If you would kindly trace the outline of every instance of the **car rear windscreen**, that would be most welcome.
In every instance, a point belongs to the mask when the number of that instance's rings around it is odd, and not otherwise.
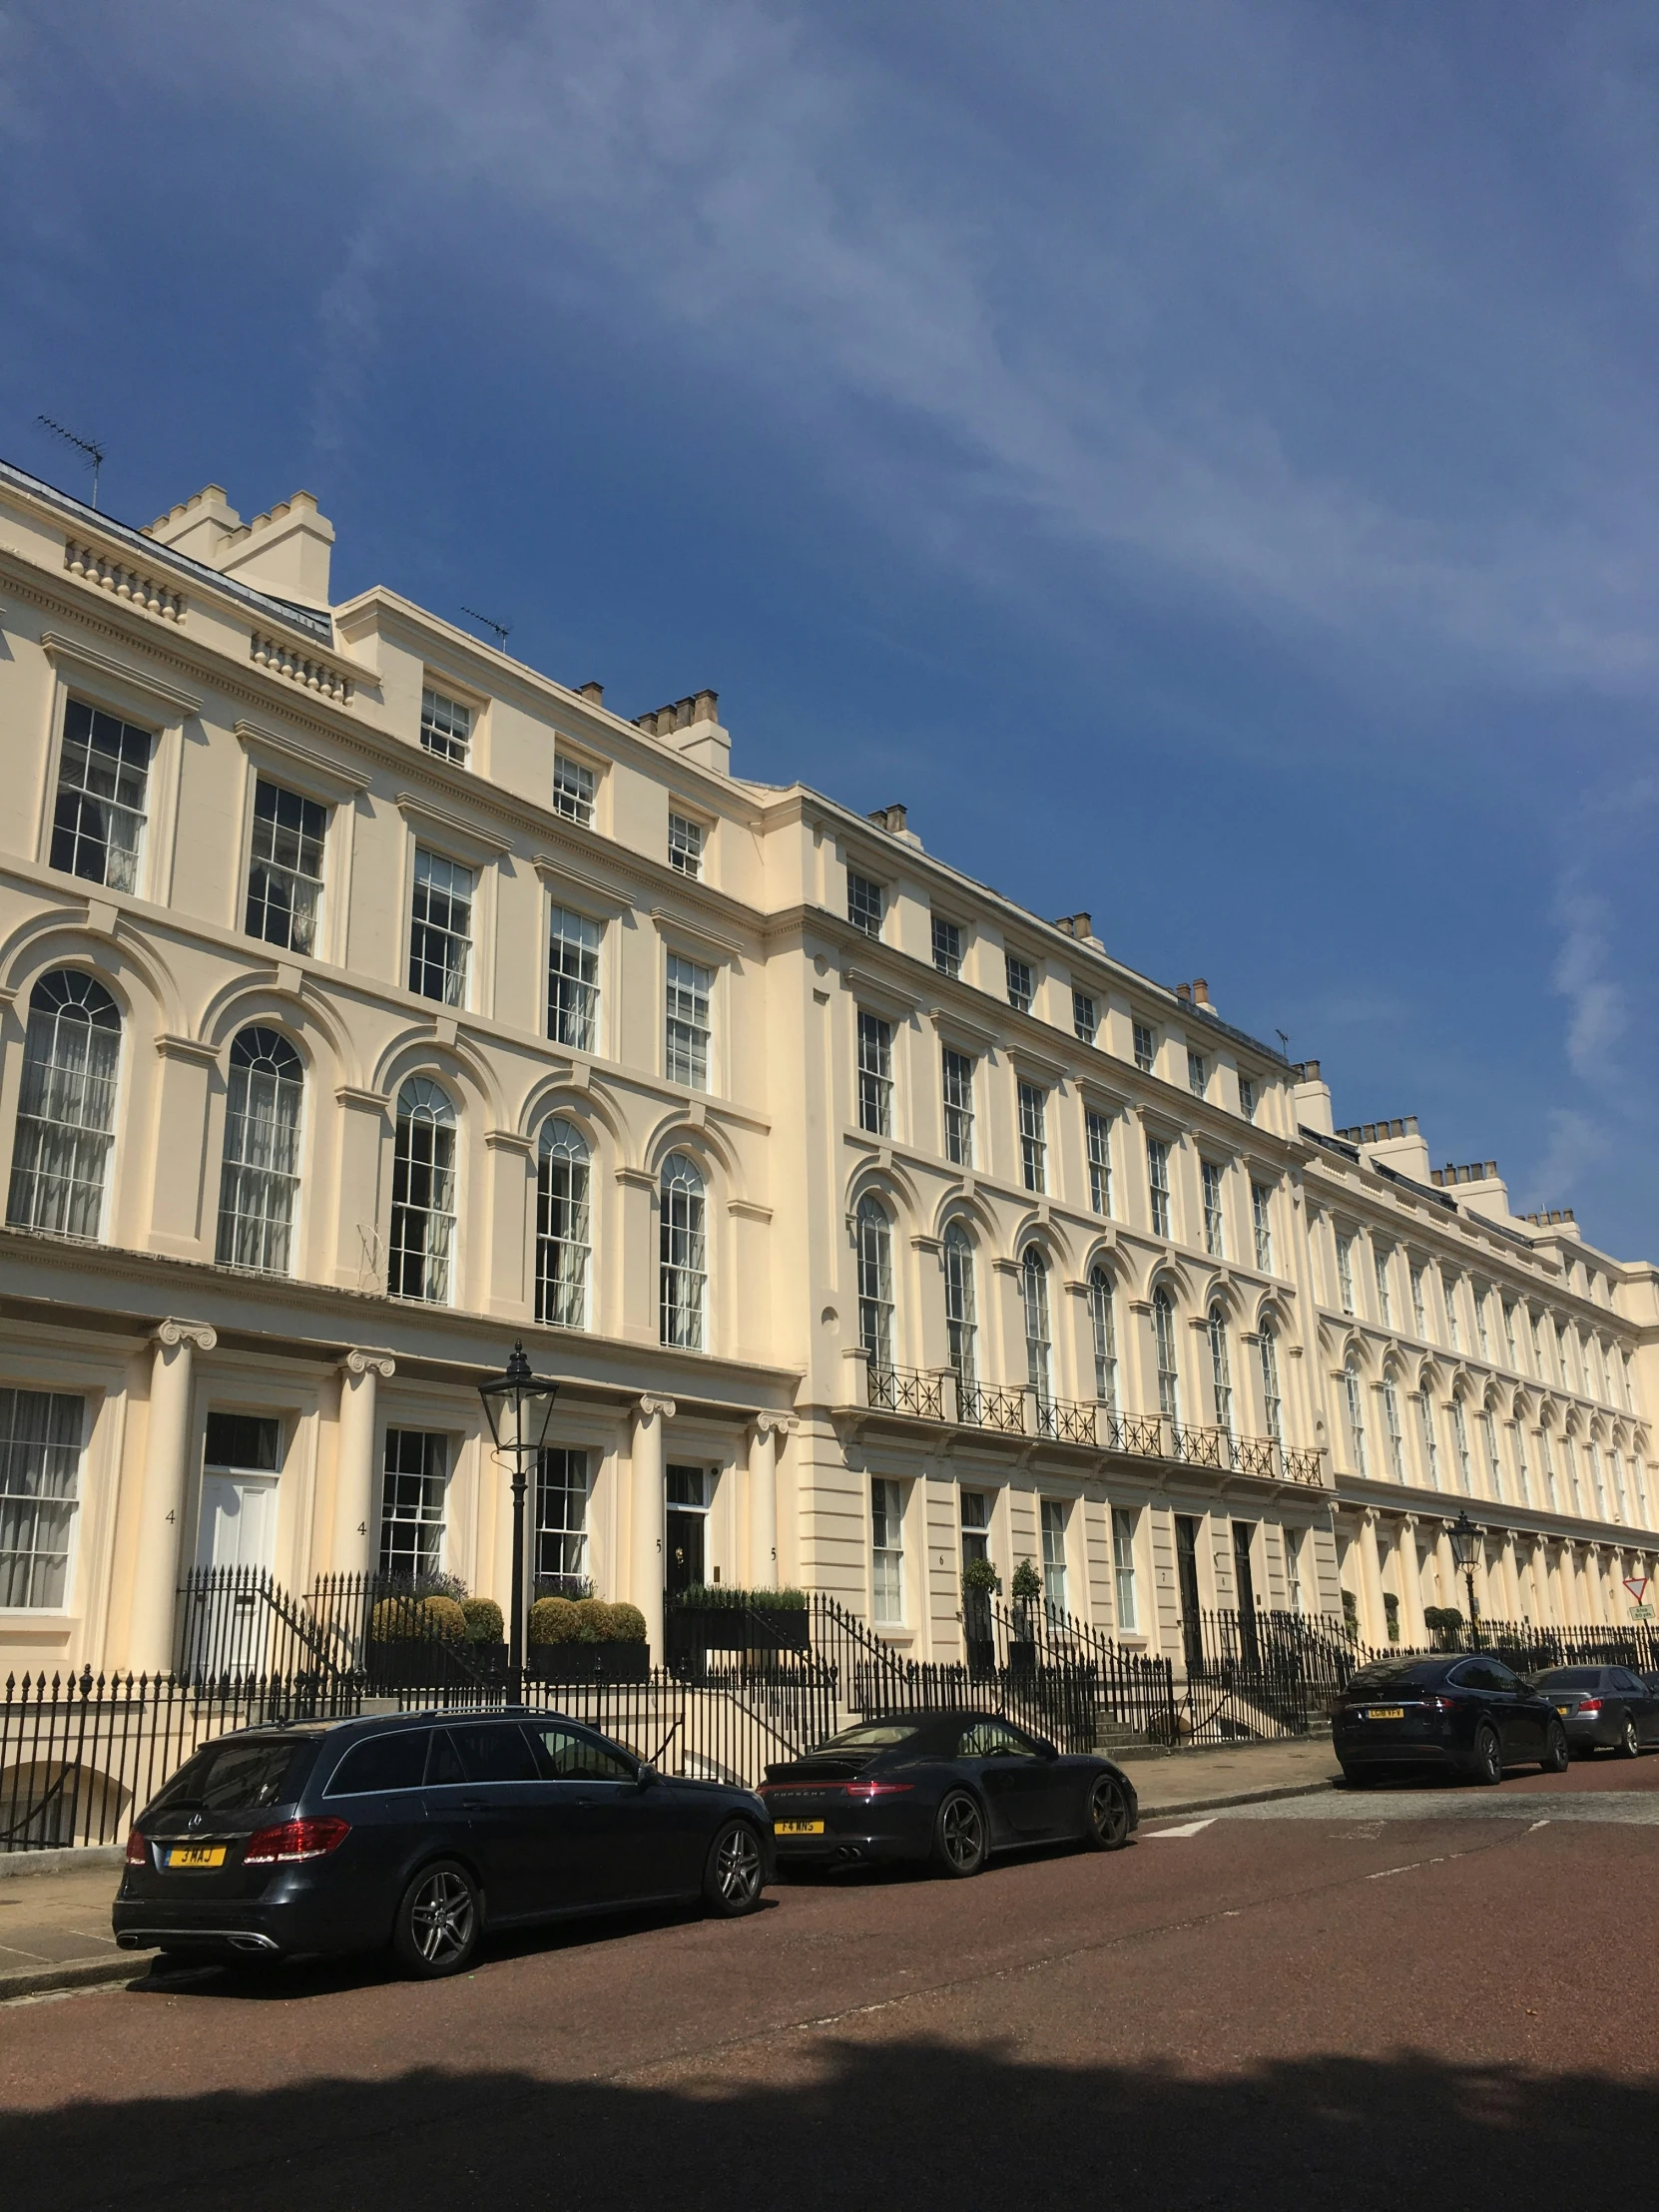
[[[1534,1678],[1539,1687],[1571,1689],[1594,1689],[1600,1687],[1601,1673],[1600,1668],[1566,1667],[1547,1671]]]
[[[888,1722],[859,1724],[842,1731],[820,1746],[820,1750],[868,1749],[883,1749],[907,1743],[921,1732],[914,1723]]]
[[[1446,1670],[1446,1661],[1418,1660],[1380,1661],[1357,1671],[1348,1683],[1347,1694],[1351,1696],[1431,1684],[1441,1680]]]
[[[152,1811],[197,1810],[220,1813],[253,1812],[291,1803],[297,1797],[316,1755],[316,1741],[305,1736],[238,1742],[228,1741],[209,1746],[186,1765],[153,1802]]]

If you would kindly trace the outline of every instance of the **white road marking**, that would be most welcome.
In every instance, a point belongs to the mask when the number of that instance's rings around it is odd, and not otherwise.
[[[1213,1824],[1215,1815],[1180,1826],[1150,1831],[1149,1836],[1156,1838],[1190,1838]]]
[[[1532,1815],[1537,1795],[1526,1793],[1500,1794],[1486,1790],[1427,1789],[1366,1792],[1366,1822],[1527,1821],[1528,1831],[1549,1823],[1659,1826],[1659,1790],[1582,1792],[1551,1794],[1554,1811],[1542,1821]],[[1353,1822],[1357,1810],[1347,1793],[1334,1791],[1313,1796],[1229,1808],[1217,1817],[1229,1821]]]

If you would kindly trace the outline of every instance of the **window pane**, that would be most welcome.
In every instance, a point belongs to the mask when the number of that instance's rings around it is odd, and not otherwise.
[[[554,811],[586,828],[592,826],[596,782],[593,770],[564,756],[555,755],[552,801]]]
[[[441,1571],[449,1440],[443,1434],[388,1427],[384,1446],[378,1562],[380,1574],[412,1579]]]
[[[713,972],[671,952],[667,959],[666,1008],[666,1071],[668,1079],[698,1090],[709,1089],[710,1006]]]
[[[543,1581],[584,1581],[588,1574],[588,1540],[586,1518],[589,1488],[589,1452],[551,1446],[539,1452],[536,1477],[535,1572],[539,1586]]]
[[[467,1005],[474,875],[471,869],[421,848],[416,849],[412,900],[409,970],[409,990],[452,1006]]]
[[[279,1275],[291,1273],[291,1241],[297,1201],[303,1068],[295,1047],[277,1031],[255,1026],[240,1033],[231,1047],[216,1257],[220,1264]]]
[[[324,807],[261,778],[257,784],[245,928],[251,936],[302,953],[314,953],[321,902],[323,854],[327,816]]]
[[[435,755],[458,765],[465,765],[469,746],[472,711],[466,706],[428,688],[423,690],[420,735],[423,747]]]
[[[42,977],[31,992],[7,1215],[11,1224],[90,1240],[99,1237],[114,1127],[122,1020],[113,998],[93,977],[76,970],[59,970]]]
[[[589,1054],[598,1050],[599,965],[602,930],[599,922],[561,907],[553,907],[550,917],[548,1006],[548,1035],[552,1041]]]
[[[76,1395],[0,1387],[0,1607],[59,1608],[67,1604],[68,1562],[78,1496],[85,1401]]]
[[[568,1121],[553,1118],[544,1124],[538,1148],[536,1317],[543,1324],[574,1329],[586,1329],[590,1251],[590,1167],[587,1147],[579,1131]]]
[[[148,776],[154,743],[153,736],[73,699],[66,708],[50,864],[108,887],[136,891],[146,819]]]
[[[660,1333],[664,1344],[702,1351],[704,1340],[706,1288],[705,1201],[703,1180],[692,1161],[677,1153],[665,1164],[660,1185]]]
[[[415,1077],[404,1084],[397,1105],[388,1286],[391,1295],[443,1304],[449,1302],[455,1221],[455,1126],[453,1109],[446,1095],[426,1077]]]

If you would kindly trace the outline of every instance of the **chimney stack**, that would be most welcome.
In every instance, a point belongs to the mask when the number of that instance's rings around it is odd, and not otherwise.
[[[579,686],[579,696],[595,707],[602,707],[604,687],[600,682],[590,681]]]

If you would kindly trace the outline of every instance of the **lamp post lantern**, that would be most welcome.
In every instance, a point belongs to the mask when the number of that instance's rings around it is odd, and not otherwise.
[[[512,1703],[522,1703],[526,1612],[525,1513],[528,1462],[541,1450],[557,1393],[557,1382],[533,1376],[521,1343],[515,1345],[504,1374],[478,1386],[497,1457],[510,1460],[512,1511],[512,1558],[509,1614],[509,1695]]]
[[[1478,1649],[1480,1641],[1474,1594],[1473,1564],[1481,1531],[1463,1509],[1447,1531],[1456,1565],[1464,1576],[1467,1596],[1471,1639]]]

